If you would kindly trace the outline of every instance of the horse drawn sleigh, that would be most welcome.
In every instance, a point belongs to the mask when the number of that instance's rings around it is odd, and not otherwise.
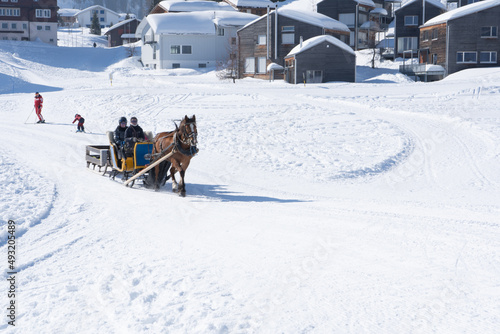
[[[198,151],[197,146],[197,129],[195,115],[190,118],[185,116],[173,131],[159,133],[154,137],[151,132],[145,132],[147,139],[154,138],[150,141],[135,142],[130,154],[126,154],[114,140],[112,131],[107,132],[110,145],[87,145],[86,150],[87,169],[92,166],[94,170],[98,167],[98,171],[104,175],[108,174],[110,178],[114,179],[121,174],[125,186],[132,187],[136,180],[142,180],[145,187],[157,191],[165,184],[168,179],[172,178],[172,189],[182,196],[186,194],[184,178],[191,159]],[[178,184],[175,178],[176,171],[180,173],[180,180]]]

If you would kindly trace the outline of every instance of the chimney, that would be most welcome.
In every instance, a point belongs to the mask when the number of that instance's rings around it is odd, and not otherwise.
[[[300,36],[300,48],[302,48],[303,40],[303,36]]]

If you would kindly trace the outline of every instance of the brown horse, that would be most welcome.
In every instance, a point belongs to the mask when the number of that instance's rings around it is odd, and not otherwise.
[[[190,163],[191,158],[198,152],[197,146],[197,131],[195,114],[189,119],[187,115],[183,118],[178,127],[176,124],[176,130],[169,132],[163,132],[156,135],[154,139],[153,154],[154,159],[150,162],[153,162],[173,151],[173,155],[165,161],[156,166],[149,174],[147,179],[146,184],[153,187],[157,192],[161,185],[162,187],[171,175],[172,178],[172,188],[174,192],[179,192],[180,196],[185,196],[186,191],[184,179],[186,171]],[[180,175],[180,181],[178,185],[174,175],[178,171]],[[170,167],[170,176],[166,175]]]

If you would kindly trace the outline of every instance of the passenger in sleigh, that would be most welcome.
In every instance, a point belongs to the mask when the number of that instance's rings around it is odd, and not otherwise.
[[[118,148],[118,159],[120,159],[125,156],[124,155],[124,150],[123,150],[125,138],[125,133],[127,129],[127,121],[126,117],[121,117],[119,120],[119,124],[115,130],[114,133],[114,142],[117,144]]]
[[[135,143],[147,140],[147,139],[142,128],[138,125],[138,121],[136,117],[132,117],[130,120],[130,126],[126,129],[125,133],[125,137],[124,150],[126,156],[133,156],[133,151]]]

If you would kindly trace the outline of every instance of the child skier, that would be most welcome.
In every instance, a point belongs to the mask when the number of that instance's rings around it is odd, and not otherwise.
[[[84,125],[85,120],[81,115],[77,114],[76,113],[74,121],[71,123],[75,123],[78,119],[77,132],[85,132],[83,123]]]

